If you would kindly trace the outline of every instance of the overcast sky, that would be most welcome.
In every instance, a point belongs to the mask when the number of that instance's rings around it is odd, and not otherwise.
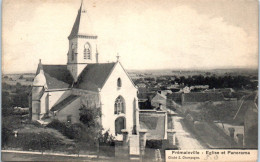
[[[115,61],[118,52],[121,57],[121,62],[126,69],[158,69],[169,68],[176,69],[197,68],[201,69],[210,68],[224,68],[243,67],[256,68],[258,64],[258,4],[257,0],[83,0],[87,8],[93,29],[98,36],[98,46],[100,62]],[[3,3],[3,45],[2,68],[4,73],[17,72],[35,72],[40,58],[42,59],[43,64],[66,64],[68,48],[68,38],[80,6],[80,0],[5,0]]]

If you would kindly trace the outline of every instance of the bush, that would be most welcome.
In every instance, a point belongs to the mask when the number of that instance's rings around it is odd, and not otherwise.
[[[57,120],[53,120],[52,122],[47,125],[47,127],[52,128],[57,130],[65,136],[66,136],[71,139],[75,138],[74,137],[73,132],[72,134],[72,130],[70,126],[71,125],[66,125],[66,124],[61,122]]]
[[[106,133],[100,135],[99,140],[99,144],[103,146],[115,146],[114,139],[116,138],[110,134],[109,135],[109,131],[104,132]]]
[[[5,126],[2,126],[2,148],[8,144],[9,138],[12,134],[12,130],[9,128]]]

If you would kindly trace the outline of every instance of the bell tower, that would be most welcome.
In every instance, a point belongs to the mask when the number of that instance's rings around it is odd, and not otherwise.
[[[71,32],[69,36],[68,35],[69,45],[69,50],[67,56],[67,67],[68,69],[71,73],[74,79],[74,81],[77,81],[78,77],[84,68],[90,63],[99,63],[96,61],[98,61],[97,42],[98,37],[94,33],[92,30],[91,23],[86,8],[85,8],[83,0],[82,0],[81,5],[78,11],[78,13]]]

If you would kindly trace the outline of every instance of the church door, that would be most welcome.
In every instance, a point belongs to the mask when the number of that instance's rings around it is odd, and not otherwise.
[[[123,117],[118,117],[115,121],[115,135],[120,134],[122,134],[121,130],[124,129],[125,129],[125,118]]]

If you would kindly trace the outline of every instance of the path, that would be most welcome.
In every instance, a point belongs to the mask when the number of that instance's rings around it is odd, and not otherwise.
[[[79,154],[81,155],[74,154],[58,153],[54,153],[42,152],[44,153],[38,152],[22,151],[8,150],[3,150],[2,149],[1,154],[2,161],[99,161],[97,160],[104,161],[113,161],[114,159],[113,157],[101,156],[100,155],[97,159],[97,155],[91,155]]]
[[[189,132],[187,128],[185,126],[183,122],[181,121],[183,118],[179,116],[175,116],[173,117],[174,121],[173,122],[174,128],[176,131],[176,137],[178,141],[178,145],[182,150],[185,149],[204,149],[206,148],[202,145],[200,143],[194,136],[191,132]]]

